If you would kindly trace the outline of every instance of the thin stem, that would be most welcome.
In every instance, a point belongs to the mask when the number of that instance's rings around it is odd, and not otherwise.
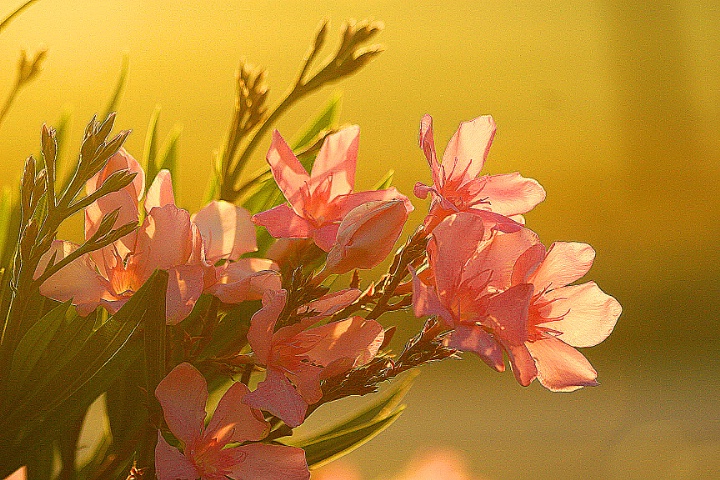
[[[0,24],[0,33],[18,16],[25,10],[38,1],[39,0],[27,0],[26,2],[18,7],[5,18]]]

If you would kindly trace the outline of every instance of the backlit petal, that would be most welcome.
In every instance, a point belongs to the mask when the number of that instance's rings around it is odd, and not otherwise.
[[[204,288],[204,269],[202,265],[182,265],[168,269],[169,277],[166,298],[166,316],[168,325],[175,325],[184,319],[189,315],[198,299],[202,293]]]
[[[187,457],[177,449],[169,445],[165,440],[160,432],[158,432],[158,439],[155,451],[155,467],[158,480],[195,480],[201,476]]]
[[[242,400],[249,391],[243,383],[235,382],[226,392],[221,399],[205,432],[205,439],[215,438],[221,446],[231,442],[259,441],[269,433],[270,426],[263,418],[262,413],[243,403]]]
[[[545,191],[539,183],[533,179],[525,178],[518,173],[510,173],[512,174],[492,175],[484,177],[485,183],[480,195],[487,198],[490,208],[493,212],[508,216],[525,213],[531,210],[538,204],[544,200],[546,195]]]
[[[254,353],[262,363],[267,364],[269,357],[275,325],[281,312],[285,306],[287,293],[285,290],[267,291],[263,298],[263,307],[253,315],[247,337],[249,343],[252,348]]]
[[[482,116],[470,121],[461,123],[458,129],[449,142],[444,152],[442,164],[445,174],[446,181],[464,179],[470,180],[478,176],[486,159],[495,134],[496,126],[491,116]]]
[[[206,415],[205,406],[208,397],[207,384],[203,376],[195,367],[188,363],[181,363],[172,370],[158,385],[155,391],[155,395],[161,404],[166,422],[171,432],[186,445],[190,444],[200,437],[204,426],[204,420]]]
[[[555,242],[548,250],[547,256],[531,278],[537,293],[546,289],[558,288],[569,284],[583,277],[588,271],[592,265],[595,255],[593,248],[589,244],[572,242]]]
[[[297,214],[291,207],[286,204],[282,204],[271,209],[254,215],[251,220],[257,224],[265,227],[270,235],[276,238],[308,238],[312,236],[314,228],[307,220]]]
[[[310,182],[310,177],[289,146],[277,130],[273,132],[272,143],[266,157],[267,161],[271,168],[273,176],[285,197],[292,206],[296,212],[301,212],[304,203],[302,198],[301,189]]]
[[[499,372],[505,371],[505,366],[503,360],[502,350],[499,345],[493,338],[479,326],[458,325],[444,344],[451,348],[462,351],[468,351],[476,354],[489,366]]]
[[[269,412],[274,415],[280,418],[289,426],[293,428],[299,426],[304,420],[308,405],[306,401],[303,399],[283,373],[273,368],[268,368],[266,379],[258,385],[257,389],[244,397],[243,402],[252,407]]]
[[[226,452],[237,460],[230,474],[234,480],[305,480],[309,479],[310,475],[305,457],[305,452],[300,448],[281,445],[259,444],[251,444],[230,449]]]
[[[245,209],[221,200],[211,202],[193,216],[192,220],[198,227],[204,241],[206,257],[210,263],[214,263],[221,259],[237,260],[242,254],[257,250],[255,227],[251,220],[251,214]]]
[[[162,207],[170,204],[175,206],[175,199],[172,185],[171,172],[167,168],[159,171],[149,188],[146,197],[144,206],[147,213],[156,207]]]
[[[351,193],[355,182],[355,174],[359,142],[360,128],[356,124],[326,137],[313,165],[311,176],[311,190],[328,176],[332,177],[330,200],[339,195]]]
[[[528,342],[527,346],[536,362],[538,373],[538,379],[542,385],[552,391],[561,391],[566,392],[575,390],[584,386],[597,386],[597,373],[589,362],[579,351],[556,338],[551,337],[534,342]]]

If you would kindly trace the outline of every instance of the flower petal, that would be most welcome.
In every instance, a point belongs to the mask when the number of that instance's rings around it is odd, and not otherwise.
[[[495,123],[491,116],[482,116],[461,124],[449,142],[444,153],[442,164],[445,174],[445,182],[466,179],[473,179],[478,176],[486,159],[496,131]]]
[[[333,315],[354,302],[359,298],[362,292],[358,289],[354,288],[348,288],[325,295],[318,299],[298,308],[298,314],[307,314],[315,311],[315,315],[303,318],[303,323],[308,326],[320,319]]]
[[[271,146],[267,154],[266,158],[271,168],[273,176],[285,197],[296,212],[301,212],[304,202],[301,190],[305,185],[310,183],[310,177],[289,146],[277,130],[274,130]]]
[[[589,362],[581,353],[571,346],[554,337],[551,337],[534,342],[528,342],[527,347],[535,360],[538,371],[538,379],[542,385],[552,391],[569,392],[585,386],[597,386],[597,373]]]
[[[141,277],[148,278],[155,269],[166,269],[185,264],[190,258],[194,251],[193,232],[188,212],[173,205],[169,204],[162,207],[153,208],[148,215],[138,231],[138,239],[134,254],[130,261],[136,264]]]
[[[150,212],[154,208],[158,207],[159,208],[168,205],[175,205],[175,199],[172,185],[171,172],[166,169],[162,169],[157,174],[147,192],[144,205],[146,212]]]
[[[508,174],[484,176],[485,183],[480,194],[488,199],[490,205],[490,209],[494,212],[502,215],[509,216],[528,212],[545,199],[547,193],[536,180],[522,177],[518,172]]]
[[[291,207],[286,204],[282,204],[271,209],[254,215],[251,220],[257,224],[265,227],[273,238],[308,238],[312,236],[314,228],[307,220],[297,214]]]
[[[408,213],[412,212],[414,208],[408,197],[399,192],[394,186],[389,188],[381,190],[374,190],[352,193],[339,197],[336,201],[338,204],[343,217],[354,208],[370,201],[381,201],[402,200]]]
[[[326,137],[313,165],[311,175],[311,191],[328,177],[332,177],[331,187],[329,199],[331,200],[339,195],[351,193],[355,182],[355,174],[359,142],[360,126],[352,125]]]
[[[492,271],[489,285],[500,289],[507,289],[512,283],[513,270],[517,260],[530,248],[539,243],[538,235],[526,228],[522,228],[514,233],[495,233],[478,246],[478,251],[468,260],[466,268],[469,271]]]
[[[263,364],[267,364],[270,353],[275,325],[281,312],[285,306],[287,294],[286,290],[280,290],[276,291],[267,291],[263,297],[263,307],[253,315],[247,336],[248,341],[254,353]]]
[[[169,276],[166,297],[166,316],[168,325],[175,325],[184,319],[189,315],[198,299],[202,293],[204,288],[204,269],[202,265],[181,265],[168,270]]]
[[[220,446],[232,442],[259,441],[269,433],[270,426],[263,418],[262,413],[243,403],[242,400],[249,391],[243,383],[235,382],[226,392],[221,399],[205,431],[204,437],[206,440],[215,439]]]
[[[308,405],[306,401],[303,399],[283,373],[273,368],[268,368],[266,379],[258,385],[257,389],[244,397],[243,403],[252,407],[269,412],[283,420],[286,424],[292,428],[299,426],[304,420]]]
[[[86,316],[106,300],[115,300],[114,296],[110,293],[108,281],[97,273],[94,263],[88,255],[83,255],[64,267],[46,280],[40,287],[40,294],[58,301],[66,301],[72,299],[80,316]],[[38,278],[45,270],[54,254],[56,264],[76,250],[78,246],[70,242],[56,240],[52,244],[50,250],[43,255],[34,274],[34,278]]]
[[[548,249],[547,256],[530,279],[535,286],[535,291],[539,292],[548,289],[563,287],[583,277],[589,270],[594,260],[595,253],[592,247],[586,243],[566,242],[556,242]]]
[[[195,480],[200,477],[198,472],[188,458],[176,448],[169,445],[158,430],[158,439],[155,451],[155,467],[158,480]]]
[[[354,316],[347,319],[329,323],[300,333],[294,337],[301,341],[304,336],[322,337],[306,355],[315,363],[326,367],[338,359],[347,358],[352,360],[349,367],[354,367],[366,364],[374,358],[383,342],[384,336],[384,329],[379,323],[373,320],[367,320],[358,316]],[[327,377],[343,372],[324,372],[322,376]]]
[[[442,185],[443,180],[440,176],[440,166],[438,162],[434,143],[433,124],[432,116],[426,114],[422,117],[419,134],[419,144],[423,151],[431,169],[434,186],[440,188]],[[419,198],[424,198],[426,197],[418,195]]]
[[[622,311],[622,307],[616,299],[606,294],[593,282],[563,287],[550,291],[541,297],[541,301],[550,301],[549,305],[539,312],[546,318],[556,318],[562,316],[560,320],[551,322],[546,326],[563,333],[557,338],[570,345],[576,347],[590,347],[598,344],[607,338],[612,331]]]
[[[476,354],[489,366],[499,372],[505,371],[502,350],[496,340],[479,326],[458,325],[444,344],[451,348],[462,351],[468,351]]]
[[[221,259],[237,260],[242,254],[257,250],[255,227],[251,220],[251,214],[245,209],[221,200],[211,202],[193,216],[192,220],[197,226],[202,236],[205,245],[206,259],[213,264]]]
[[[274,480],[278,479],[289,480],[308,480],[310,476],[304,451],[300,448],[281,445],[259,444],[246,445],[226,450],[227,454],[236,460],[229,476],[236,480]]]
[[[155,395],[161,404],[166,422],[171,432],[186,445],[191,444],[199,438],[202,432],[206,415],[205,406],[208,397],[207,384],[203,376],[195,367],[188,363],[181,363],[172,370],[158,385],[155,391]]]
[[[118,171],[124,169],[136,174],[131,184],[123,189],[129,191],[138,202],[141,198],[145,191],[145,175],[143,170],[139,163],[122,147],[107,161],[105,166],[86,183],[86,192],[90,194],[96,191],[104,182],[109,176]]]
[[[208,292],[217,297],[224,303],[232,304],[250,300],[261,300],[267,290],[281,290],[281,277],[276,270],[277,266],[271,260],[258,258],[246,258],[216,268],[217,276],[217,283],[208,288]]]

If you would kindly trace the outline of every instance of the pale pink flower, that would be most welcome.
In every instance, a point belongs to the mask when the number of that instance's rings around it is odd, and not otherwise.
[[[252,221],[267,228],[268,232],[275,238],[311,238],[324,251],[329,251],[335,242],[340,222],[353,208],[369,201],[399,199],[404,201],[408,210],[413,210],[409,200],[394,188],[382,190],[353,193],[359,138],[359,126],[351,126],[327,137],[324,142],[309,175],[278,131],[274,132],[271,146],[267,156],[274,178],[288,202],[254,216]]]
[[[152,184],[145,199],[145,208],[147,215],[139,229],[105,248],[80,257],[47,279],[40,287],[41,294],[60,301],[72,300],[81,316],[86,315],[101,305],[113,313],[120,309],[157,269],[168,270],[169,276],[166,298],[166,314],[168,324],[176,324],[188,315],[204,289],[208,267],[204,260],[202,239],[188,212],[177,207],[174,203],[170,173],[162,170]],[[144,183],[142,171],[136,161],[122,149],[108,163],[87,185],[88,192],[92,192],[113,172],[124,168],[137,173],[135,180],[123,189],[100,199],[85,210],[86,236],[88,240],[95,232],[104,215],[119,208],[119,215],[115,226],[139,220],[139,203]],[[79,247],[68,241],[55,241],[38,265],[36,277],[44,271],[52,257],[57,263]]]
[[[416,196],[425,199],[429,193],[432,197],[430,211],[426,220],[426,225],[430,230],[445,217],[454,213],[466,211],[478,215],[487,223],[491,223],[503,231],[517,230],[523,222],[520,215],[529,211],[545,199],[545,191],[536,180],[524,178],[518,173],[478,176],[483,167],[497,129],[491,116],[482,116],[470,121],[462,123],[447,145],[440,165],[438,161],[433,138],[432,116],[426,114],[421,121],[419,142],[432,171],[433,186],[428,186],[418,182],[414,190]]]
[[[587,360],[574,347],[588,347],[602,342],[611,332],[621,312],[621,306],[614,298],[606,294],[593,282],[567,286],[585,275],[592,264],[595,252],[586,244],[558,242],[546,252],[534,233],[525,228],[509,233],[490,231],[473,214],[461,213],[449,217],[436,227],[428,245],[429,269],[414,276],[414,302],[416,315],[438,315],[453,331],[447,343],[452,348],[476,353],[489,365],[499,371],[504,371],[503,351],[507,354],[518,382],[526,387],[537,377],[544,386],[553,391],[570,391],[583,386],[596,385],[597,374]]]
[[[289,426],[296,427],[304,421],[308,405],[318,402],[322,397],[321,380],[344,372],[354,367],[362,365],[373,359],[381,346],[384,336],[384,330],[378,322],[355,316],[339,321],[312,328],[307,327],[323,316],[330,315],[357,298],[357,291],[343,291],[333,295],[314,305],[310,303],[309,308],[319,314],[299,323],[274,329],[286,303],[287,291],[282,290],[266,293],[263,299],[263,308],[253,316],[247,338],[259,363],[267,367],[266,379],[259,384],[257,389],[246,396],[244,403],[269,412],[279,417]]]
[[[336,243],[329,252],[325,269],[327,273],[341,274],[357,268],[362,269],[369,269],[375,267],[384,260],[393,249],[394,245],[401,233],[408,216],[408,212],[403,201],[399,200],[374,201],[361,204],[350,211],[340,224]]]
[[[189,363],[183,363],[175,367],[159,384],[154,392],[162,407],[165,420],[171,432],[182,444],[182,451],[170,445],[159,431],[155,454],[155,467],[158,480],[224,480],[228,478],[236,480],[270,480],[279,479],[298,480],[309,479],[309,473],[303,449],[276,444],[248,443],[238,446],[228,446],[235,443],[257,442],[266,437],[271,427],[264,420],[261,412],[242,403],[249,391],[243,383],[234,383],[222,397],[207,427],[204,422],[207,414],[205,409],[208,396],[207,384],[201,373]]]
[[[278,266],[270,260],[261,258],[239,258],[246,253],[257,251],[255,227],[251,220],[251,215],[247,210],[224,201],[212,201],[191,218],[203,239],[206,260],[214,266],[214,277],[206,280],[206,292],[216,296],[225,303],[237,303],[248,300],[260,300],[266,290],[279,290],[281,286],[280,276],[277,272]]]
[[[17,470],[9,476],[4,479],[6,480],[26,480],[27,478],[27,467],[23,466]]]

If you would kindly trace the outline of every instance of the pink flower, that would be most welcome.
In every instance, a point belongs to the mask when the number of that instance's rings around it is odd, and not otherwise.
[[[381,325],[373,320],[366,320],[358,316],[308,329],[309,325],[318,321],[320,316],[330,315],[357,298],[357,291],[347,291],[339,292],[309,307],[320,314],[298,323],[276,329],[276,324],[286,304],[287,291],[267,292],[263,299],[263,308],[253,316],[247,338],[258,361],[267,367],[267,376],[257,389],[245,397],[244,402],[249,405],[269,412],[279,417],[290,427],[295,427],[303,423],[308,405],[316,403],[322,398],[321,379],[328,378],[369,362],[375,357],[383,341],[384,331]]]
[[[277,265],[270,260],[258,258],[240,258],[243,254],[257,250],[255,227],[251,220],[251,215],[247,210],[224,201],[212,201],[191,218],[203,239],[206,260],[214,266],[214,276],[206,280],[206,292],[216,296],[225,303],[237,303],[248,300],[260,300],[266,290],[278,290],[282,287]]]
[[[27,467],[23,466],[14,472],[9,476],[4,479],[6,480],[26,480],[27,478]]]
[[[408,216],[408,212],[402,200],[391,200],[387,201],[373,201],[362,204],[350,211],[340,224],[337,236],[337,243],[333,246],[328,255],[325,270],[329,273],[341,274],[356,268],[369,269],[374,267],[384,260],[393,249],[394,245],[401,233]]]
[[[394,188],[383,190],[353,193],[359,138],[359,126],[351,126],[327,137],[314,163],[310,176],[280,134],[275,130],[267,159],[275,179],[289,204],[283,204],[255,215],[252,221],[267,228],[268,232],[275,238],[312,238],[317,245],[326,252],[330,250],[336,239],[339,224],[348,212],[357,206],[369,201],[399,199],[404,201],[409,212],[413,209],[409,201]]]
[[[147,215],[139,229],[105,248],[80,257],[47,279],[40,287],[41,294],[60,301],[72,300],[81,315],[86,315],[101,305],[114,314],[137,291],[156,269],[166,270],[170,274],[166,298],[167,324],[176,324],[187,316],[203,291],[208,267],[204,260],[203,243],[197,228],[191,222],[188,212],[175,206],[169,172],[161,171],[152,184],[145,199],[145,208]],[[87,183],[89,193],[98,188],[102,181],[115,171],[124,168],[138,173],[135,180],[123,189],[100,199],[85,210],[86,238],[92,237],[105,213],[120,209],[116,227],[139,219],[139,199],[142,195],[143,174],[137,162],[123,150],[111,158],[106,167]],[[57,263],[79,247],[74,243],[63,241],[55,241],[50,251],[43,256],[36,272],[36,277],[43,273],[52,256]]]
[[[155,452],[155,464],[158,480],[223,480],[229,478],[236,480],[271,480],[281,478],[291,480],[309,479],[309,473],[303,450],[298,448],[273,444],[249,443],[239,446],[227,447],[232,443],[258,442],[269,434],[270,427],[260,412],[244,404],[243,399],[249,391],[243,383],[234,383],[222,397],[208,425],[204,425],[206,414],[205,408],[208,397],[207,384],[200,372],[187,362],[176,366],[159,384],[154,392],[162,407],[165,420],[171,432],[182,444],[182,451],[168,444],[160,431]]]
[[[462,123],[447,145],[441,164],[437,160],[433,136],[432,117],[426,114],[421,121],[419,142],[432,171],[433,185],[428,186],[418,182],[414,190],[416,196],[423,199],[430,193],[432,200],[426,224],[430,230],[445,217],[453,213],[466,211],[480,216],[485,222],[494,224],[503,231],[517,230],[522,222],[522,218],[518,216],[531,210],[545,198],[545,191],[535,180],[522,177],[519,173],[478,176],[483,167],[495,134],[495,124],[491,116],[482,116],[470,121]]]
[[[585,275],[592,264],[595,252],[586,244],[558,242],[546,252],[534,233],[525,228],[511,233],[488,231],[478,218],[468,213],[460,213],[449,217],[436,227],[428,246],[430,269],[415,276],[414,285],[415,315],[438,315],[453,331],[447,344],[452,348],[476,353],[489,365],[499,371],[504,371],[502,351],[506,352],[518,382],[527,387],[536,376],[544,386],[553,391],[570,391],[583,386],[597,385],[597,374],[587,360],[574,347],[588,347],[600,343],[610,334],[621,312],[621,306],[617,301],[600,290],[594,282],[567,286]]]

